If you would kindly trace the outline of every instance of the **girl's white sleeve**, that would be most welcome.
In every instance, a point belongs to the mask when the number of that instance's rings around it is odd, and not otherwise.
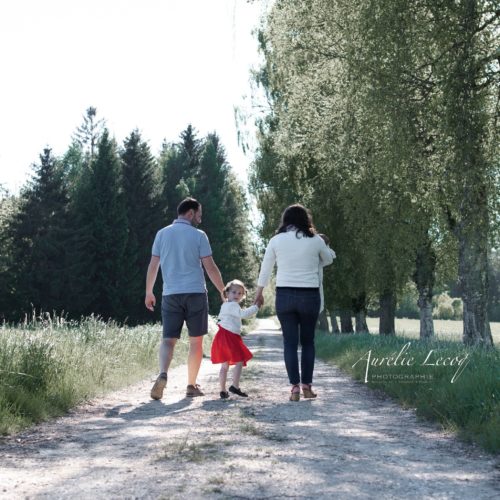
[[[258,307],[257,305],[253,305],[249,307],[244,309],[240,309],[240,317],[243,318],[247,318],[257,313],[259,308]]]
[[[331,248],[326,245],[324,241],[320,238],[319,238],[321,242],[320,245],[320,265],[323,267],[330,265],[336,257],[335,253]]]
[[[276,262],[276,254],[273,245],[273,240],[271,239],[267,246],[260,270],[258,281],[258,286],[266,287],[269,282],[271,277],[272,271]]]

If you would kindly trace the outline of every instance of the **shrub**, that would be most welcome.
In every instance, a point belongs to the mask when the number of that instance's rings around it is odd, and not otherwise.
[[[435,319],[448,320],[458,320],[462,319],[463,311],[463,307],[462,300],[457,298],[453,299],[446,293],[441,293],[443,294],[438,295],[433,298],[433,316]]]

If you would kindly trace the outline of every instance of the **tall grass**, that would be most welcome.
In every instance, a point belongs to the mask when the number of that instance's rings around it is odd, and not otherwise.
[[[46,314],[15,326],[4,325],[0,329],[0,434],[9,434],[31,424],[62,413],[85,400],[141,379],[157,370],[157,354],[161,331],[161,325],[148,325],[129,328],[110,322],[105,322],[96,317],[83,318],[80,322],[70,321]],[[173,365],[185,362],[188,345],[188,339],[184,334],[177,344]]]
[[[418,415],[440,422],[445,428],[455,431],[466,440],[476,442],[492,453],[500,451],[500,352],[496,349],[470,348],[456,342],[435,340],[426,342],[411,338],[370,335],[334,335],[318,334],[316,343],[318,356],[331,361],[358,380],[365,382],[371,387],[381,389],[407,407],[415,408]],[[453,359],[453,366],[442,366],[446,361],[449,365]]]

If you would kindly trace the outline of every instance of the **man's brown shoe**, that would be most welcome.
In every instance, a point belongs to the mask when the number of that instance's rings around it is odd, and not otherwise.
[[[165,373],[161,373],[156,380],[151,390],[150,394],[152,399],[156,400],[160,400],[163,396],[163,393],[165,388],[167,384],[167,374]]]
[[[199,384],[194,384],[196,385],[189,385],[187,386],[186,395],[187,397],[191,397],[204,396],[204,394],[201,390]]]

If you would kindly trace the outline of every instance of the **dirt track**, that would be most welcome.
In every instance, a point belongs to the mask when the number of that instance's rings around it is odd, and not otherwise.
[[[242,386],[252,396],[245,400],[235,396],[226,402],[218,399],[217,377],[218,367],[204,359],[199,380],[207,396],[191,399],[184,398],[185,366],[172,370],[165,398],[161,401],[149,400],[150,380],[144,381],[77,409],[67,416],[39,426],[0,443],[0,499],[37,498],[107,499],[112,498],[249,498],[382,498],[387,499],[416,498],[491,499],[500,497],[500,481],[497,461],[481,451],[461,443],[432,425],[417,420],[413,414],[376,395],[361,384],[353,382],[334,367],[318,362],[315,373],[315,385],[320,397],[313,401],[289,402],[281,348],[281,337],[272,322],[261,321],[259,330],[245,338],[255,357],[243,371]]]

